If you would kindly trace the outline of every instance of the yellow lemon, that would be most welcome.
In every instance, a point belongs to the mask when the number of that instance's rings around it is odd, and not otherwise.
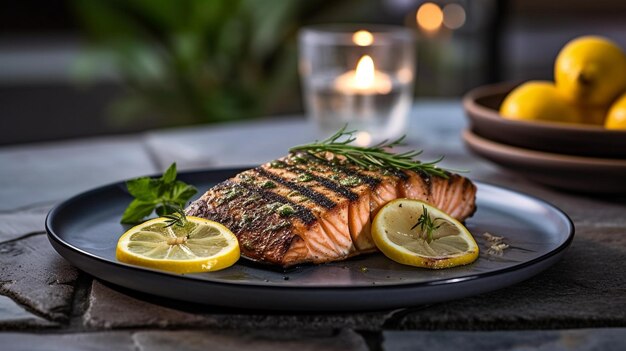
[[[626,55],[615,43],[605,38],[594,36],[585,36],[573,40],[566,44],[557,56],[554,69],[555,82],[558,89],[570,102],[587,106],[607,106],[620,94],[626,90]]]
[[[422,201],[409,199],[397,199],[390,202],[381,209],[374,218],[372,225],[372,235],[374,242],[381,252],[391,259],[399,263],[425,268],[438,269],[447,268],[471,263],[477,259],[479,254],[479,248],[469,231],[459,222],[442,211]]]
[[[500,113],[503,117],[516,120],[539,121],[547,121],[577,123],[581,122],[581,116],[578,110],[565,99],[558,91],[553,83],[545,81],[529,81],[519,86],[507,95],[500,108]]]
[[[224,226],[215,222],[200,218],[188,216],[182,226],[172,225],[168,226],[168,218],[158,218],[145,222],[130,229],[121,236],[117,244],[116,253],[117,259],[122,262],[179,273],[186,273],[216,271],[233,265],[241,256],[237,239],[233,233]]]
[[[624,94],[612,105],[609,111],[604,124],[605,128],[610,129],[621,129],[626,130],[626,94]]]

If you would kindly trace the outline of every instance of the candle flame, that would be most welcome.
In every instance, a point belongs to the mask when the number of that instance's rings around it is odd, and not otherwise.
[[[372,59],[369,55],[364,55],[358,62],[356,69],[355,78],[355,87],[362,89],[371,88],[374,84],[375,70],[374,63]]]
[[[335,80],[334,84],[337,89],[347,94],[362,94],[369,95],[378,93],[379,94],[388,94],[392,89],[392,82],[388,74],[381,72],[375,70],[374,61],[369,55],[364,55],[359,60],[355,69],[342,74]]]
[[[353,34],[352,39],[355,44],[361,46],[367,46],[371,45],[374,41],[374,39],[373,35],[369,32],[365,30],[359,30]]]

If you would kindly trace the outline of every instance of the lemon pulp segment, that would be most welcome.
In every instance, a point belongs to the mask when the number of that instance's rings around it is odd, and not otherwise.
[[[237,239],[232,232],[219,223],[195,217],[188,217],[187,221],[182,227],[174,225],[167,227],[166,218],[157,218],[146,222],[132,228],[122,235],[118,242],[116,253],[117,259],[123,262],[180,273],[185,273],[213,271],[229,267],[237,261],[240,255]]]
[[[438,269],[468,264],[478,259],[479,249],[470,232],[459,222],[442,211],[422,201],[407,199],[398,199],[390,202],[381,209],[374,219],[372,227],[372,234],[375,244],[386,256],[395,261],[404,264],[420,267]],[[423,213],[425,208],[437,228],[432,233],[432,241],[427,241],[427,235],[417,223]]]

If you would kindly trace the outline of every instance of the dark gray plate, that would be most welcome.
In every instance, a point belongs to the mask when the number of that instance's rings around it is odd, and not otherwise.
[[[556,262],[562,255],[573,239],[574,227],[567,215],[553,206],[541,200],[495,186],[477,182],[477,213],[465,223],[478,241],[481,251],[479,259],[471,265],[436,271],[400,265],[379,254],[371,254],[340,262],[315,266],[303,266],[285,271],[258,265],[243,259],[230,268],[217,272],[180,275],[120,263],[115,258],[115,249],[118,238],[127,228],[119,224],[120,217],[131,198],[125,189],[125,183],[121,182],[92,190],[74,197],[60,204],[51,211],[46,221],[50,242],[59,253],[77,267],[98,278],[121,286],[151,294],[191,302],[232,307],[281,310],[368,310],[403,307],[448,300],[490,291],[514,284],[533,276]],[[198,187],[201,191],[241,171],[240,169],[180,173],[179,178]],[[511,246],[502,257],[487,255],[487,246],[481,235],[485,232],[503,236]]]

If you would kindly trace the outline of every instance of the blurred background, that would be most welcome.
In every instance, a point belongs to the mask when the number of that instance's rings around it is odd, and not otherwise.
[[[461,0],[439,1],[400,0],[210,0],[48,0],[3,1],[0,7],[0,145],[105,134],[127,133],[157,128],[301,114],[303,110],[297,72],[297,32],[303,26],[322,23],[374,23],[406,26],[415,31],[418,39],[416,93],[417,99],[458,98],[473,87],[491,82],[552,78],[552,63],[562,45],[572,38],[586,34],[602,34],[624,46],[626,2],[617,0],[567,0],[552,1],[528,0]]]

